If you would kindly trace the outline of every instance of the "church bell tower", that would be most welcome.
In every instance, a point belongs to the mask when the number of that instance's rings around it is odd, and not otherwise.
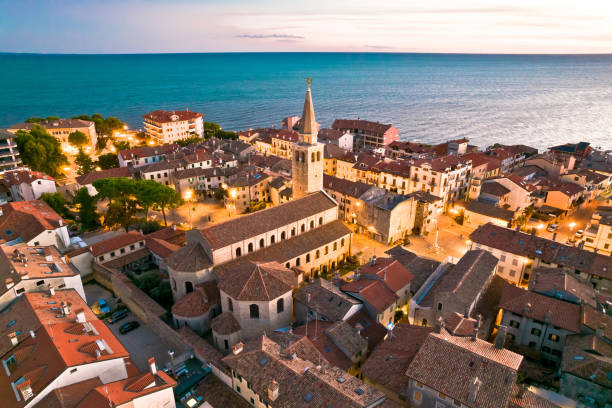
[[[298,142],[293,145],[292,172],[293,198],[300,198],[308,194],[323,190],[324,152],[324,146],[317,141],[318,130],[313,105],[310,86],[312,81],[308,77],[307,82],[308,87],[306,93],[303,111],[299,128],[299,137]]]

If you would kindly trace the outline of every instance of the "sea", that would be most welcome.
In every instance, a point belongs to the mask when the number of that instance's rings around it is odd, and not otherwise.
[[[401,140],[435,143],[465,137],[473,144],[483,147],[494,143],[525,144],[542,149],[556,144],[586,140],[593,146],[612,150],[612,55],[494,55],[383,53],[199,53],[185,54],[79,55],[0,54],[0,127],[7,127],[33,116],[54,116],[67,117],[94,113],[118,117],[132,128],[142,128],[142,115],[156,109],[177,110],[186,108],[204,113],[206,120],[219,123],[224,129],[237,131],[260,127],[280,127],[283,117],[301,114],[307,78],[312,78],[312,90],[317,121],[324,127],[329,127],[336,118],[364,119],[392,124],[399,129]]]

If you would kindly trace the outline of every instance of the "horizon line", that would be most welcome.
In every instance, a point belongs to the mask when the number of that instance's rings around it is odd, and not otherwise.
[[[184,55],[207,54],[377,54],[416,55],[461,55],[484,56],[612,56],[612,52],[602,53],[542,53],[538,52],[518,53],[510,53],[502,52],[498,53],[492,52],[454,52],[392,51],[205,51],[183,52],[136,52],[114,53],[100,53],[96,52],[86,53],[60,52],[22,52],[0,51],[0,55],[20,55],[43,56],[117,56],[140,55]]]

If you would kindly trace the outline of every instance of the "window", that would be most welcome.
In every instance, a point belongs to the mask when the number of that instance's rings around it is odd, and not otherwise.
[[[193,290],[193,286],[192,282],[188,281],[186,281],[185,284],[185,289],[186,293],[191,293]]]
[[[315,162],[315,154],[313,151],[311,154],[311,162]]]
[[[555,342],[559,342],[560,338],[560,336],[556,334],[551,333],[550,335],[549,333],[548,339]]]
[[[310,223],[310,229],[313,229],[315,225],[314,222],[314,220],[311,220]]]
[[[531,333],[531,334],[539,337],[541,334],[541,330],[536,328],[532,328]]]
[[[318,250],[316,250],[315,257],[315,259],[319,259],[320,257],[320,251]]]
[[[292,227],[291,234],[292,237],[296,235],[296,230],[297,229],[293,228]]]
[[[316,153],[317,159],[317,161],[320,161],[321,159],[321,153],[319,152]]]
[[[310,261],[310,254],[306,254],[306,263],[309,263]]]
[[[253,251],[253,243],[249,243],[248,246],[248,253],[254,252]]]
[[[141,241],[139,244],[140,247],[144,247],[144,241]]]
[[[236,389],[238,393],[241,393],[240,386],[236,386]],[[227,343],[227,340],[224,341]]]
[[[422,399],[422,395],[421,392],[417,391],[414,391],[413,396],[413,401],[419,403],[420,403]]]
[[[72,369],[70,370],[70,374],[72,374],[76,372],[77,372],[77,368]]]
[[[536,348],[536,342],[532,341],[530,341],[528,345],[529,348],[534,349]]]
[[[336,251],[337,249],[337,242],[334,242],[333,246],[333,250]]]
[[[512,320],[510,322],[510,326],[514,328],[518,328],[520,327],[520,323],[518,321]]]
[[[227,299],[228,309],[230,312],[233,311],[233,304],[232,299],[228,297]]]
[[[277,301],[277,313],[281,314],[284,310],[284,300],[285,299],[281,298]]]
[[[286,237],[284,230],[282,233],[281,231],[281,240],[284,240]]]
[[[502,266],[498,266],[498,273],[501,273],[499,274],[503,273],[504,268]]]
[[[439,310],[437,311],[441,311],[442,309],[442,303],[438,303],[437,309]]]
[[[505,262],[506,260],[506,255],[501,255],[500,257],[500,261]]]
[[[240,257],[241,255],[241,248],[236,248],[236,257]]]
[[[45,283],[44,280],[41,280],[36,282],[36,286],[40,286],[44,284]]]
[[[519,265],[518,264],[518,261],[515,257],[512,261],[512,265],[515,266]]]
[[[135,247],[132,243],[132,245],[130,245],[130,249],[133,250],[135,249]]]
[[[250,314],[250,318],[255,319],[259,319],[259,310],[258,305],[254,304],[252,304],[249,306]]]
[[[272,235],[270,238],[271,245],[272,244],[276,243],[275,242],[275,235]]]
[[[125,252],[125,248],[121,248],[120,251],[121,254],[124,254]]]
[[[516,270],[510,270],[509,275],[510,277],[514,277],[516,274]]]
[[[114,251],[110,253],[111,258],[112,257],[115,257],[115,252]]]
[[[321,216],[319,219],[319,225],[322,225],[323,223],[323,219]]]
[[[345,240],[343,237],[341,240],[341,247],[344,247],[345,241]]]
[[[301,232],[305,232],[305,224],[302,224],[301,228]]]
[[[259,245],[260,249],[263,248],[264,248],[265,244],[265,240],[263,239],[264,238],[260,239]]]
[[[328,246],[326,244],[324,251],[326,252],[324,252],[326,256],[328,254],[329,250]]]

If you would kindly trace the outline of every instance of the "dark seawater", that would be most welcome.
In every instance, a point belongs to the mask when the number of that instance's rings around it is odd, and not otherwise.
[[[229,53],[222,54],[90,55],[26,55],[0,54],[0,127],[5,127],[33,116],[71,116],[93,112],[119,117],[133,127],[141,127],[141,115],[155,109],[189,109],[204,112],[206,120],[218,122],[226,129],[241,130],[253,127],[279,126],[282,117],[301,113],[305,87],[304,78],[310,76],[318,122],[328,127],[335,118],[361,118],[394,124],[400,131],[401,139],[434,142],[465,136],[473,143],[482,146],[498,142],[527,144],[540,148],[553,144],[586,140],[597,146],[612,149],[612,55],[586,56],[469,55],[344,53]]]

